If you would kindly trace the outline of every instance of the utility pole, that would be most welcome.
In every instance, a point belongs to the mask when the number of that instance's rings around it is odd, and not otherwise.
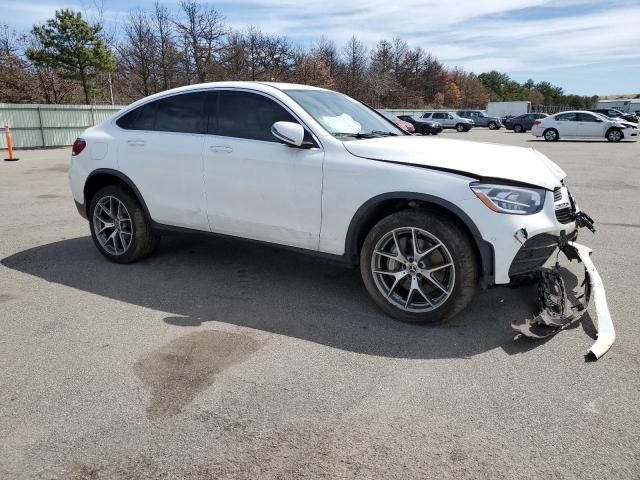
[[[111,105],[114,105],[114,100],[112,82],[111,74],[109,71],[108,76],[108,80],[110,93]]]

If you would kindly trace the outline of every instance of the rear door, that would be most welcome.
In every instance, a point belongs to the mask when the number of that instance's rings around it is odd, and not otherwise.
[[[569,113],[559,114],[555,117],[554,127],[558,130],[560,137],[575,137],[577,133],[577,115],[574,111]]]
[[[278,121],[300,122],[279,102],[265,94],[243,90],[218,90],[217,95],[217,113],[209,120],[209,131],[204,148],[204,173],[208,218],[211,230],[215,232],[314,250],[318,250],[321,217],[322,173],[324,152],[307,131],[308,139],[316,145],[311,148],[293,148],[279,142],[271,133],[271,126]]]
[[[439,123],[444,127],[450,127],[452,124],[448,117],[450,116],[445,112],[434,112],[431,118],[435,121]]]
[[[132,180],[142,195],[153,220],[159,223],[208,231],[203,181],[203,147],[207,123],[207,92],[186,93],[168,96],[144,105],[118,119],[116,123],[122,130],[119,140],[119,169]]]

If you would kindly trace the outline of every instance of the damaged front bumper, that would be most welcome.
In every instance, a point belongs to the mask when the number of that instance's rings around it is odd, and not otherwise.
[[[587,352],[586,357],[592,360],[597,360],[609,350],[615,339],[615,332],[607,303],[606,296],[602,280],[591,259],[592,249],[578,243],[561,238],[558,242],[559,249],[566,257],[570,261],[576,260],[584,265],[584,279],[577,290],[583,291],[568,291],[563,274],[564,267],[558,262],[551,268],[542,267],[538,272],[538,300],[539,314],[534,318],[513,322],[512,327],[520,333],[530,338],[541,339],[555,334],[574,322],[586,313],[590,297],[594,297],[596,313],[597,340]],[[586,226],[592,229],[592,222]]]

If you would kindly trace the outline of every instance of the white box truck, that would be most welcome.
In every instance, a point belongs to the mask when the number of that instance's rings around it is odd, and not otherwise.
[[[518,116],[524,114],[529,113],[531,109],[531,101],[505,101],[503,102],[489,102],[487,105],[487,115],[493,117],[497,117],[501,118]]]

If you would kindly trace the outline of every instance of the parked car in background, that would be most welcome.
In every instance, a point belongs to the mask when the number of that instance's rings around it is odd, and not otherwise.
[[[455,113],[450,111],[432,111],[423,113],[420,119],[426,119],[440,123],[443,128],[455,129],[459,132],[468,132],[474,125],[474,121],[470,119],[464,118],[459,116]]]
[[[605,138],[610,142],[618,142],[625,138],[632,139],[638,137],[638,124],[619,120],[615,120],[601,114],[589,111],[567,111],[535,121],[531,132],[535,137],[543,137],[547,141],[556,141],[562,138]]]
[[[610,109],[592,109],[589,111],[601,114],[613,119],[620,119],[635,123],[639,122],[638,121],[638,116],[634,113],[626,113],[616,109],[608,108]]]
[[[400,115],[398,118],[412,124],[416,132],[425,135],[436,135],[443,130],[442,126],[439,122],[430,121],[420,118],[416,118],[412,116],[408,115]]]
[[[400,118],[389,112],[381,110],[376,110],[386,118],[394,123],[398,127],[411,134],[415,133],[415,129],[413,124]]]
[[[511,130],[517,133],[523,133],[531,129],[534,123],[534,121],[548,117],[548,114],[542,113],[529,113],[522,115],[506,119],[504,125],[506,129]]]
[[[479,127],[487,127],[492,130],[499,129],[503,126],[501,118],[488,116],[486,113],[480,110],[460,110],[455,113],[461,117],[470,119],[474,121],[474,126]]]

